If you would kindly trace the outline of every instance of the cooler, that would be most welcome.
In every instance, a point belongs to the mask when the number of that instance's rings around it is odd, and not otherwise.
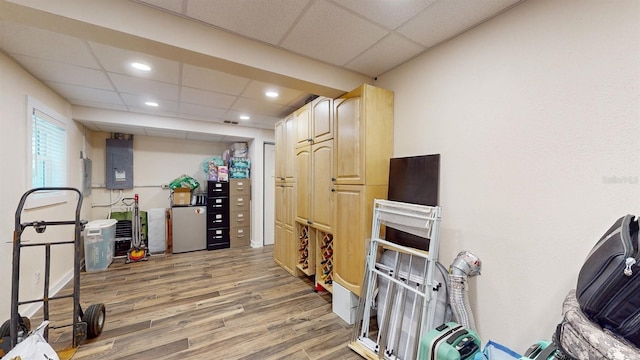
[[[86,224],[84,232],[85,267],[87,272],[106,270],[113,260],[115,237],[115,232],[117,220],[113,219],[106,219],[102,220],[95,220]]]

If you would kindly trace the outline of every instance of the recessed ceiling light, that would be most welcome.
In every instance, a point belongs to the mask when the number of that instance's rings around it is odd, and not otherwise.
[[[144,71],[150,71],[151,69],[152,68],[148,65],[141,63],[135,62],[131,64],[132,67],[139,70]]]
[[[148,102],[145,102],[145,105],[153,107],[158,107],[159,105],[158,103],[150,101],[146,101]]]
[[[264,94],[268,97],[274,98],[279,96],[278,92],[274,91],[268,91]]]
[[[250,118],[250,116],[246,115],[241,115],[240,114],[239,119],[244,120],[249,120]]]

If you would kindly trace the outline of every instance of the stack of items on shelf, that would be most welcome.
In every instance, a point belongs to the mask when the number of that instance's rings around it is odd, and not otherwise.
[[[327,233],[323,235],[321,248],[322,252],[322,259],[320,263],[322,272],[320,276],[326,286],[332,284],[333,279],[333,236]]]
[[[308,227],[302,227],[300,237],[299,235],[300,245],[299,250],[300,254],[300,258],[299,263],[302,269],[305,270],[309,268],[309,242]]]

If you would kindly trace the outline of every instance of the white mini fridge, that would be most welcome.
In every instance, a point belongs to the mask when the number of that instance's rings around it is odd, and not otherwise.
[[[206,206],[174,206],[172,209],[172,233],[173,253],[179,253],[206,249]]]

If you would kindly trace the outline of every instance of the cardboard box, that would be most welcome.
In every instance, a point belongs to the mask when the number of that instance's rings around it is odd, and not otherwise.
[[[173,194],[173,205],[190,205],[191,201],[191,189],[187,188],[175,188]]]

